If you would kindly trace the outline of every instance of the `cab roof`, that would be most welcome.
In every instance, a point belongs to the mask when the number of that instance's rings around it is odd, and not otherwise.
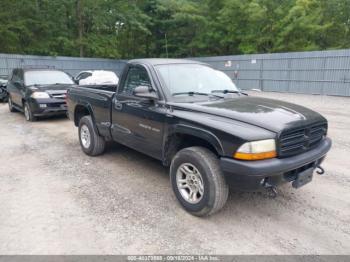
[[[160,65],[180,64],[206,64],[199,61],[184,59],[177,59],[159,58],[148,58],[146,59],[136,59],[128,61],[129,64],[145,64],[153,66]]]
[[[17,69],[25,71],[61,71],[63,70],[52,68],[17,68]]]

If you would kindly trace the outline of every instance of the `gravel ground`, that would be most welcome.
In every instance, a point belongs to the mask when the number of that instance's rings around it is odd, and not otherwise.
[[[329,134],[333,139],[334,145],[324,165],[327,171],[325,176],[316,176],[312,183],[298,190],[286,185],[281,188],[279,196],[272,200],[262,194],[252,193],[231,192],[226,206],[221,212],[208,218],[197,218],[186,213],[177,203],[171,191],[167,170],[157,161],[124,147],[112,145],[103,156],[91,158],[83,154],[80,149],[76,128],[65,118],[46,119],[33,123],[27,123],[21,113],[9,113],[6,103],[0,105],[0,254],[190,254],[350,254],[350,162],[348,158],[350,151],[350,98],[330,97],[269,93],[252,93],[252,95],[276,98],[305,105],[324,114],[330,122]]]

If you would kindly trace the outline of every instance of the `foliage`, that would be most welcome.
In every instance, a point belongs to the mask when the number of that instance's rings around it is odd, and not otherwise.
[[[82,56],[93,57],[118,58],[153,57],[182,57],[237,54],[350,48],[350,0],[185,0],[62,0],[58,1],[46,0],[0,0],[0,53],[12,53],[46,55]]]

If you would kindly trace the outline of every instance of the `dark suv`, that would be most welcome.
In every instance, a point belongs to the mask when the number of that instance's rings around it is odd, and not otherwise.
[[[7,90],[9,94],[8,103],[10,112],[19,111],[24,112],[26,120],[31,121],[35,121],[38,116],[47,116],[61,114],[66,114],[67,109],[65,100],[67,89],[73,86],[74,83],[70,76],[63,71],[51,69],[26,69],[18,68],[13,70],[11,77],[7,85]]]
[[[7,76],[4,76],[0,75],[0,101],[6,102],[8,97],[7,89],[7,85],[8,79],[7,81]]]

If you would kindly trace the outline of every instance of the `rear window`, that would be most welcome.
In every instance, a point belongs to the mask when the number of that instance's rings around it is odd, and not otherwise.
[[[71,79],[69,75],[62,71],[46,70],[40,70],[36,71],[29,71],[25,72],[24,76],[24,80],[26,85],[41,85],[60,84],[73,84],[73,80]]]

